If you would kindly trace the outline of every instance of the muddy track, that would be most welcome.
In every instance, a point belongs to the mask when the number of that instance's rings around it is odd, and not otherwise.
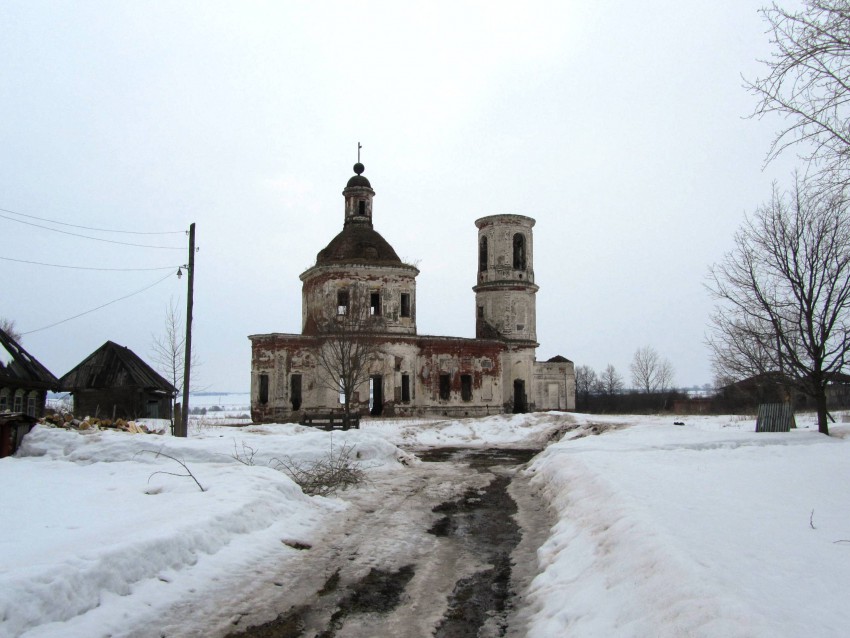
[[[256,638],[373,638],[378,636],[458,638],[524,635],[522,592],[536,573],[536,553],[550,521],[517,469],[536,453],[530,450],[483,450],[436,449],[418,453],[424,462],[407,470],[374,477],[369,485],[345,493],[351,506],[307,546],[281,563],[257,574],[256,582],[242,591],[231,591],[232,609],[208,610],[204,629],[164,631],[161,636],[218,636]],[[187,603],[184,608],[189,617],[204,614]],[[192,625],[204,625],[204,619],[184,618]]]

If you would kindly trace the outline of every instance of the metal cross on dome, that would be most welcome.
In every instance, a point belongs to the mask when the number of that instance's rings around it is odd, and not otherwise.
[[[360,152],[362,148],[362,146],[360,142],[358,142],[358,151],[357,162],[360,163]]]

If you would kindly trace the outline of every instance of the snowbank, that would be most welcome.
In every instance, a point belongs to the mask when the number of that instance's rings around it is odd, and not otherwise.
[[[502,414],[486,417],[455,420],[423,419],[408,419],[364,421],[361,425],[365,431],[376,434],[397,445],[413,448],[439,447],[502,448],[542,448],[550,441],[565,431],[579,426],[571,415],[559,412],[509,415]]]
[[[237,567],[284,552],[295,552],[288,545],[307,544],[328,515],[345,507],[341,501],[307,497],[286,475],[267,466],[270,460],[286,456],[297,462],[312,461],[345,444],[353,448],[353,456],[369,471],[387,471],[416,460],[380,437],[357,431],[331,433],[290,425],[238,429],[210,428],[190,439],[130,434],[108,430],[81,432],[37,426],[25,439],[17,457],[0,460],[0,606],[0,637],[18,636],[36,627],[34,635],[69,635],[65,622],[96,609],[100,617],[95,625],[106,635],[123,627],[122,614],[143,600],[146,607],[171,604],[181,588],[204,586]],[[206,491],[201,491],[191,478],[177,462],[163,455],[182,460]]]
[[[673,426],[671,418],[631,417],[603,418],[576,414],[582,436],[593,424],[602,435],[574,438],[571,432],[538,457],[528,471],[560,518],[537,555],[543,572],[533,581],[530,595],[535,610],[529,636],[717,637],[846,636],[850,621],[844,590],[850,579],[850,541],[850,515],[846,487],[850,482],[850,441],[842,439],[846,425],[835,428],[839,437],[827,438],[810,429],[783,434],[755,434],[753,420],[690,417],[684,426]]]

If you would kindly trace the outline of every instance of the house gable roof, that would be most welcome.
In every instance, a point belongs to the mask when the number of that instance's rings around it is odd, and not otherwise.
[[[0,361],[0,383],[5,382],[20,386],[25,385],[29,387],[47,389],[55,389],[59,387],[59,381],[52,373],[30,354],[14,339],[6,332],[0,329],[0,344],[12,359],[8,362]]]
[[[100,347],[60,379],[62,389],[66,391],[75,391],[91,389],[124,388],[140,388],[173,394],[177,392],[173,385],[169,382],[127,347],[108,341]]]

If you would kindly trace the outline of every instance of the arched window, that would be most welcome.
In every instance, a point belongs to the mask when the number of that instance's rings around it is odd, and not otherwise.
[[[480,240],[479,255],[479,271],[482,272],[487,270],[488,266],[488,241],[486,236],[482,236]]]
[[[516,233],[513,238],[513,268],[516,270],[526,270],[526,260],[525,237],[522,233]]]

